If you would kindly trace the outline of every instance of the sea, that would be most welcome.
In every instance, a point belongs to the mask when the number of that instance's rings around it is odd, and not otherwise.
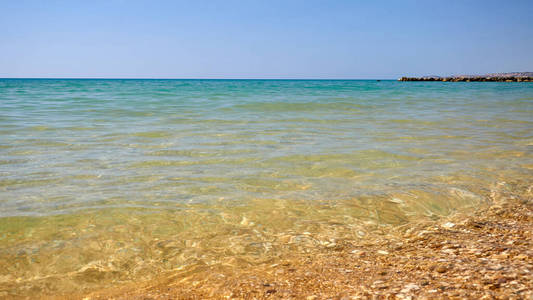
[[[472,214],[493,202],[496,188],[533,180],[533,83],[463,82],[400,82],[392,80],[244,80],[0,79],[0,296],[76,293],[152,279],[165,272],[206,272],[196,266],[234,266],[238,268],[274,263],[286,253],[309,253],[345,241],[365,243],[423,222],[437,222],[455,214]]]

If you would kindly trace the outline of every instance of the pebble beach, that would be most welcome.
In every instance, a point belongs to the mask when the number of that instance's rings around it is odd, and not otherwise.
[[[107,290],[85,295],[85,299],[306,299],[525,299],[533,299],[533,187],[528,183],[514,184],[502,183],[493,189],[494,204],[469,216],[457,215],[437,223],[425,224],[361,245],[348,241],[338,241],[333,245],[328,245],[313,253],[286,257],[278,263],[266,267],[241,270],[230,270],[222,268],[209,269],[207,277],[190,275],[190,271],[164,276],[158,280]]]

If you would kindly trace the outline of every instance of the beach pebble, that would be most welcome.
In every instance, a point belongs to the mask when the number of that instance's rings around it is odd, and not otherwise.
[[[396,295],[396,298],[403,300],[412,300],[413,298],[413,297],[409,295],[405,295],[401,293],[400,293]]]
[[[499,253],[501,254],[492,255],[492,258],[495,259],[501,259],[501,260],[509,258],[509,254],[505,253]]]
[[[443,249],[445,250],[441,250],[441,252],[447,254],[451,255],[455,254],[455,251],[452,249]]]
[[[455,225],[455,224],[451,222],[448,222],[444,224],[443,223],[442,227],[449,229],[454,227]]]
[[[439,266],[434,270],[437,271],[439,273],[444,273],[449,270],[448,269],[446,266],[441,265]]]
[[[327,245],[326,243],[326,248],[332,248],[336,247],[336,243],[328,243]]]
[[[354,254],[358,257],[364,257],[366,254],[366,252],[361,250],[352,250],[351,253]]]
[[[521,254],[516,256],[515,255],[514,259],[521,260],[526,260],[528,256],[523,254]]]
[[[412,290],[417,290],[421,288],[417,285],[412,283],[409,284],[407,284],[401,291],[401,293],[408,293]]]
[[[389,199],[389,203],[390,202],[397,204],[404,204],[404,201],[400,199],[396,198],[391,198],[393,199]]]

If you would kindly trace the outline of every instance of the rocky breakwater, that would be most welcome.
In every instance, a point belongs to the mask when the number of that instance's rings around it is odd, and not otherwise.
[[[533,82],[533,72],[515,72],[511,73],[494,73],[482,75],[460,75],[443,77],[441,76],[435,76],[413,77],[402,77],[397,80],[402,81],[432,81],[455,82],[520,82]]]

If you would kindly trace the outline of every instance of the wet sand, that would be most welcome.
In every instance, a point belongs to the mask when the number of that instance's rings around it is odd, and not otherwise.
[[[55,299],[222,299],[449,299],[459,298],[480,299],[533,299],[533,187],[528,181],[520,183],[498,183],[490,193],[493,204],[469,216],[458,214],[434,223],[411,224],[408,228],[397,228],[395,234],[362,243],[348,240],[338,240],[310,253],[291,253],[272,263],[250,268],[197,266],[191,269],[161,275],[155,280],[106,289],[82,295],[54,296]]]

